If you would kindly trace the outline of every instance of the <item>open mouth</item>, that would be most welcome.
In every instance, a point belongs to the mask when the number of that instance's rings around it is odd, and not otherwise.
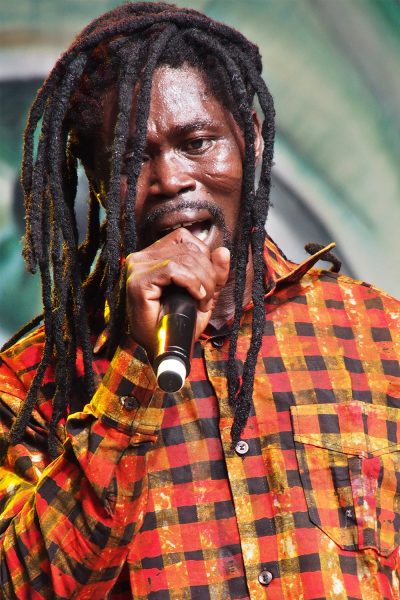
[[[161,204],[150,211],[146,216],[140,226],[139,233],[143,240],[144,244],[151,244],[169,234],[179,228],[184,228],[206,245],[215,248],[222,244],[225,245],[228,243],[228,232],[226,228],[223,214],[221,209],[213,203],[202,200],[180,200],[174,201]]]
[[[163,228],[155,233],[156,239],[160,239],[168,234],[173,231],[181,227],[187,229],[193,235],[203,242],[207,239],[213,224],[210,218],[205,220],[197,221],[185,221],[177,223],[170,227]]]

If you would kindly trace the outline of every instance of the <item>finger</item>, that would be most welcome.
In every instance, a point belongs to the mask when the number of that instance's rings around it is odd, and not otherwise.
[[[171,242],[176,245],[183,244],[188,244],[196,247],[196,249],[209,256],[210,254],[210,248],[202,241],[185,228],[179,228],[170,233],[166,238],[170,236]]]
[[[162,295],[164,288],[172,284],[185,288],[195,299],[199,301],[206,297],[211,297],[215,288],[215,272],[209,272],[209,269],[204,269],[201,264],[186,256],[179,260],[167,260],[148,263],[134,266],[127,280],[127,287],[128,293],[136,302],[159,301]],[[135,266],[138,267],[135,271]]]
[[[190,292],[194,291],[194,297],[198,298],[195,290],[199,288],[201,284],[205,291],[203,295],[209,299],[214,295],[217,277],[216,270],[210,259],[199,251],[193,253],[190,249],[188,252],[182,253],[175,252],[173,256],[164,256],[151,259],[144,253],[138,253],[129,256],[126,262],[127,276],[130,284],[144,287],[145,288],[150,284],[154,284],[161,288],[173,283],[177,283],[176,278],[182,279],[182,271],[187,280],[183,286]],[[152,293],[152,300],[160,296],[163,289],[159,289],[155,296]],[[199,286],[196,281],[196,277],[200,283]],[[151,292],[155,292],[154,287]]]
[[[199,304],[199,309],[203,312],[207,312],[214,309],[217,303],[220,292],[226,285],[229,277],[230,267],[230,253],[228,249],[224,247],[219,247],[211,253],[211,259],[215,274],[215,284],[213,293],[211,297],[207,295]]]
[[[230,251],[225,247],[219,247],[212,252],[210,257],[216,273],[216,286],[220,288],[224,286],[227,282],[229,276],[230,268]]]
[[[164,251],[170,246],[174,247],[174,251],[185,251],[184,247],[190,248],[194,251],[201,252],[210,257],[210,248],[203,242],[186,229],[184,228],[178,228],[155,242],[146,248],[145,251],[149,251],[150,253]]]

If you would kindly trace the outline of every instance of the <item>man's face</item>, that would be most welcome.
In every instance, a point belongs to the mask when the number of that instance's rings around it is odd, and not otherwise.
[[[179,68],[161,67],[154,73],[148,122],[147,139],[143,164],[138,181],[135,212],[140,247],[145,247],[177,227],[184,226],[212,249],[222,245],[230,245],[236,228],[240,207],[244,145],[243,135],[232,115],[211,93],[201,73],[192,67],[185,65]],[[107,141],[111,142],[115,111],[106,111],[103,132]],[[127,192],[127,175],[123,175],[121,186],[123,198]],[[129,171],[129,142],[124,156],[125,170]],[[132,114],[130,134],[133,138],[135,118]]]

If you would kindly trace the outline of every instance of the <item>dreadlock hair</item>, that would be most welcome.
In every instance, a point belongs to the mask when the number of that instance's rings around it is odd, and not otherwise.
[[[43,294],[45,343],[43,355],[25,402],[12,427],[10,441],[16,443],[20,441],[32,412],[47,366],[54,360],[56,385],[48,443],[51,455],[57,455],[56,427],[61,417],[68,409],[74,380],[77,348],[82,348],[87,401],[95,391],[88,309],[101,289],[110,311],[108,350],[110,357],[115,350],[124,319],[124,275],[120,258],[136,250],[137,239],[134,213],[136,190],[146,138],[152,80],[155,69],[161,65],[178,67],[186,63],[200,70],[215,97],[229,109],[244,133],[246,151],[244,156],[240,226],[231,260],[235,275],[235,311],[231,334],[227,372],[229,401],[233,411],[232,444],[236,443],[246,423],[250,411],[256,361],[263,334],[265,285],[263,260],[264,226],[268,214],[274,134],[274,112],[272,98],[261,76],[261,60],[258,48],[237,31],[194,10],[181,8],[165,3],[140,2],[124,4],[97,18],[85,28],[57,63],[39,91],[31,109],[25,133],[22,174],[26,211],[26,230],[24,256],[30,272],[40,271]],[[78,158],[89,174],[93,166],[93,154],[102,117],[102,103],[107,92],[112,89],[116,94],[118,111],[110,157],[104,222],[100,222],[96,190],[90,185],[88,230],[85,241],[79,245],[74,209],[77,184]],[[240,382],[236,354],[250,244],[252,249],[254,271],[252,335]],[[127,140],[132,104],[132,90],[137,83],[134,148],[129,166],[127,199],[123,200],[129,208],[121,219],[120,190],[122,160]],[[255,162],[252,108],[255,94],[263,113],[262,135],[264,144],[259,182],[255,190]],[[41,120],[39,141],[35,150],[34,136]]]

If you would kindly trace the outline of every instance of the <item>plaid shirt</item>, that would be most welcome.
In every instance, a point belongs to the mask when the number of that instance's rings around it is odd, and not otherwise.
[[[226,329],[213,336],[204,335],[195,345],[190,377],[182,391],[168,396],[156,388],[155,377],[140,348],[132,340],[123,340],[110,365],[99,350],[93,364],[100,385],[90,403],[61,423],[57,432],[65,452],[51,463],[45,447],[54,388],[54,373],[49,367],[24,442],[10,449],[0,471],[0,598],[41,599],[235,599],[301,600],[312,599],[399,599],[400,451],[400,304],[371,286],[313,267],[321,252],[298,265],[286,261],[271,241],[266,244],[266,262],[276,284],[265,300],[265,330],[255,376],[252,412],[236,450],[231,449],[230,430],[233,418],[227,399],[226,367],[229,341]],[[6,434],[33,378],[43,350],[44,335],[41,328],[4,353],[1,369],[1,434]],[[240,366],[248,349],[252,314],[250,306],[242,320],[237,353]],[[82,374],[82,356],[78,355],[78,373]]]

